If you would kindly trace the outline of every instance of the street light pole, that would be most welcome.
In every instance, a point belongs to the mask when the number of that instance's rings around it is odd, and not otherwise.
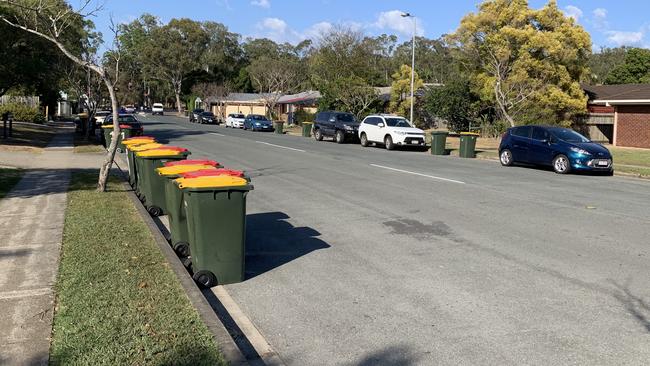
[[[414,110],[414,77],[415,55],[415,48],[416,26],[416,18],[409,13],[403,13],[401,17],[409,17],[413,19],[413,23],[412,46],[412,53],[411,74],[410,97],[410,122],[414,124],[413,116]]]

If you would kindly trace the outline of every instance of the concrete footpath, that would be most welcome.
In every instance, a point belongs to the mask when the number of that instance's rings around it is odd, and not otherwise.
[[[103,156],[73,154],[73,129],[60,129],[48,147],[41,153],[17,152],[0,152],[0,165],[30,169],[8,195],[0,201],[0,310],[0,365],[48,365],[54,305],[54,287],[58,268],[69,182],[71,169],[97,168]]]

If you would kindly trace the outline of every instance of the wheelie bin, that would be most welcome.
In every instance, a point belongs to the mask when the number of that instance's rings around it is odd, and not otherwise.
[[[122,143],[122,140],[125,138],[131,137],[132,131],[133,131],[131,126],[125,124],[120,126],[121,132],[119,136],[118,141],[117,152],[121,152],[125,151],[125,147]],[[113,125],[103,125],[102,128],[104,132],[105,148],[108,149],[111,143],[113,134]]]
[[[164,163],[169,161],[184,160],[190,153],[187,149],[170,146],[165,146],[159,148],[137,152],[135,156],[139,159],[136,162],[138,178],[138,184],[140,191],[144,196],[144,204],[150,214],[155,217],[165,213],[166,202],[165,200],[164,179],[157,174],[156,168],[162,167]]]
[[[210,176],[218,176],[222,175],[238,177],[243,178],[250,182],[250,178],[242,171],[238,170],[234,170],[222,168],[215,169],[210,169],[194,171],[181,173],[179,177],[186,178],[194,178]]]
[[[246,215],[246,196],[253,188],[246,179],[230,176],[208,176],[196,178],[179,178],[174,181],[183,192],[182,203],[187,218],[193,278],[199,285],[207,287],[244,281]]]
[[[309,122],[302,122],[302,136],[305,137],[310,137],[313,123]]]
[[[125,147],[127,158],[127,165],[129,173],[129,182],[131,186],[135,188],[136,181],[135,172],[135,168],[134,155],[132,151],[131,152],[131,147],[147,144],[156,142],[154,138],[149,136],[140,136],[136,137],[133,137],[126,139],[122,142]]]
[[[475,158],[475,148],[477,137],[480,136],[476,133],[466,132],[461,132],[460,137],[460,141],[459,156],[463,158]]]
[[[168,167],[180,165],[207,165],[217,168],[215,167],[219,167],[223,166],[219,163],[213,160],[203,159],[185,159],[187,160],[171,161],[167,162],[163,164],[165,166],[163,167]]]
[[[431,155],[446,155],[446,139],[448,135],[448,131],[431,131]]]
[[[168,164],[177,162],[171,162],[167,163],[162,167],[157,169],[158,174],[165,178],[165,188],[166,211],[170,227],[171,238],[170,243],[173,248],[180,257],[185,257],[189,256],[189,242],[187,230],[187,225],[182,205],[182,192],[172,180],[181,177],[181,174],[202,170],[217,170],[214,166],[219,163],[212,161],[215,164],[189,164],[185,165],[181,164],[167,166]],[[189,160],[178,161],[180,162],[191,161]]]
[[[283,134],[283,126],[284,122],[282,121],[275,121],[273,122],[274,132],[277,134]]]
[[[152,143],[136,144],[131,144],[127,146],[127,157],[129,164],[129,180],[137,196],[142,200],[143,198],[139,185],[139,175],[140,159],[136,155],[137,152],[144,151],[156,148],[162,147],[164,145],[156,142],[150,142]]]

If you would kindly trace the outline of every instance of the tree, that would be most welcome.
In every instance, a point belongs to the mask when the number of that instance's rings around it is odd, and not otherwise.
[[[623,47],[611,48],[601,48],[599,52],[593,53],[589,58],[589,67],[590,71],[589,82],[593,84],[604,84],[607,78],[612,71],[625,63],[626,54],[630,48],[624,46]]]
[[[460,51],[482,99],[494,103],[501,117],[512,126],[529,121],[540,116],[552,119],[545,122],[568,124],[573,116],[586,111],[586,97],[579,83],[588,73],[587,61],[591,51],[591,40],[589,34],[571,18],[567,17],[558,9],[556,1],[552,0],[540,10],[531,10],[526,0],[495,0],[481,3],[478,13],[472,13],[464,17],[459,28],[449,39]],[[528,113],[534,108],[538,113]]]
[[[118,105],[112,77],[106,69],[94,58],[92,62],[82,59],[79,52],[73,52],[76,48],[74,44],[70,45],[69,32],[71,25],[76,24],[78,30],[85,19],[95,15],[101,8],[97,7],[90,10],[86,9],[90,6],[91,0],[84,0],[79,10],[75,10],[62,0],[31,0],[27,1],[9,0],[0,0],[0,21],[46,40],[52,44],[66,57],[76,64],[87,68],[98,75],[105,85],[109,93],[113,110],[113,120],[118,121]],[[98,191],[105,191],[106,184],[109,172],[112,165],[117,147],[117,139],[112,139],[105,159],[101,167],[98,182]],[[119,123],[114,123],[113,133],[117,135],[120,131]],[[118,74],[119,62],[117,62],[114,75]],[[119,56],[119,49],[114,53]]]
[[[416,70],[425,83],[444,83],[457,77],[458,73],[458,62],[454,58],[451,50],[443,39],[428,39],[424,37],[416,37],[415,48]],[[410,64],[412,55],[412,45],[411,41],[406,41],[398,46],[395,50],[394,60],[397,65]]]
[[[170,85],[174,93],[176,106],[179,113],[182,111],[181,94],[186,74],[201,67],[200,61],[210,39],[199,22],[183,18],[185,19],[173,19],[165,26],[153,28],[149,40],[142,52],[148,59],[155,71],[152,77],[167,81]]]
[[[395,113],[401,116],[408,116],[411,103],[411,67],[407,65],[402,65],[399,70],[399,71],[392,75],[393,81],[391,91],[391,97],[389,105],[389,110],[393,113]],[[414,92],[422,88],[424,85],[423,81],[419,78],[417,71],[414,76]],[[410,121],[414,123],[416,121]]]
[[[637,48],[632,48],[627,51],[624,62],[610,72],[605,81],[605,84],[620,84],[643,83],[650,83],[650,50]]]
[[[338,95],[337,104],[343,108],[339,108],[354,114],[360,120],[378,99],[378,94],[375,88],[369,85],[362,79],[358,77],[351,77],[347,78],[339,79],[333,86],[338,89],[331,94]]]
[[[248,68],[249,73],[253,86],[262,94],[262,98],[268,108],[269,117],[273,118],[274,109],[282,93],[288,93],[293,92],[302,81],[302,73],[300,61],[287,57],[275,59],[263,56],[258,59],[254,60]]]
[[[468,131],[471,122],[475,120],[477,115],[477,104],[479,101],[479,97],[471,91],[471,87],[468,80],[460,79],[451,81],[443,86],[429,89],[424,97],[425,109],[431,114],[439,118],[446,120],[449,129],[455,132],[464,131]]]

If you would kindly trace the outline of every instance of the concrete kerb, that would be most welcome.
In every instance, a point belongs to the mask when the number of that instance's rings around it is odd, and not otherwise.
[[[129,198],[133,202],[142,218],[152,234],[156,243],[166,258],[172,270],[176,275],[189,299],[212,334],[225,360],[231,365],[250,365],[210,305],[173,250],[166,240],[158,226],[147,212],[145,208],[132,190],[129,184],[125,181],[123,185],[128,191]],[[124,177],[125,173],[117,162],[115,163]]]

